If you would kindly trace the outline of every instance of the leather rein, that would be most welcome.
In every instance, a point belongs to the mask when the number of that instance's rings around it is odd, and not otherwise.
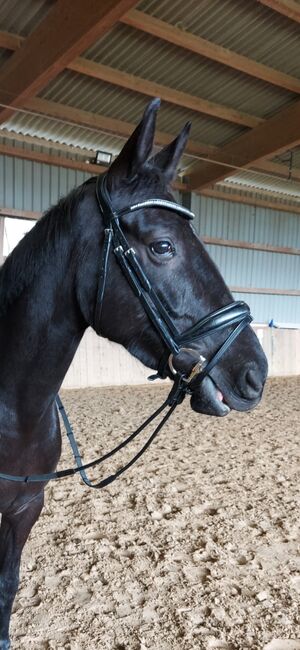
[[[96,332],[100,334],[101,316],[111,252],[113,251],[115,258],[133,291],[140,301],[146,313],[163,342],[165,350],[158,366],[158,373],[148,379],[166,378],[170,370],[174,377],[173,385],[169,394],[161,406],[143,422],[141,426],[113,449],[96,460],[83,464],[70,422],[59,396],[56,397],[56,403],[64,424],[75,461],[76,467],[49,473],[24,476],[16,476],[0,472],[0,479],[25,483],[45,482],[64,478],[79,473],[85,484],[92,488],[100,489],[105,487],[115,480],[135,463],[150,445],[176,408],[184,399],[187,394],[191,394],[193,388],[201,383],[252,319],[248,305],[241,301],[235,301],[207,315],[183,333],[179,333],[142,267],[135,251],[129,244],[120,225],[120,217],[142,209],[165,209],[176,213],[189,220],[193,219],[194,214],[184,207],[174,202],[153,198],[130,205],[118,210],[114,210],[107,187],[106,175],[96,178],[96,196],[104,224],[104,239],[99,274],[93,326]],[[96,483],[91,482],[86,473],[87,470],[100,464],[115,454],[131,442],[154,420],[166,409],[166,412],[142,448],[123,466],[114,473]],[[192,350],[187,346],[213,333],[233,325],[236,325],[224,342],[209,361],[199,355],[199,360],[188,375],[176,371],[173,364],[174,358],[179,352]]]

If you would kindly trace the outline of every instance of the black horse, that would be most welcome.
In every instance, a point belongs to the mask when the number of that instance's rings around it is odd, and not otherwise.
[[[90,325],[94,326],[95,303],[99,286],[99,270],[104,242],[104,220],[96,200],[95,178],[75,190],[48,212],[24,238],[5,262],[0,272],[0,338],[1,360],[0,383],[0,472],[21,475],[50,472],[56,468],[61,452],[60,426],[55,398],[85,330]],[[232,297],[221,276],[187,219],[160,206],[155,209],[142,208],[121,218],[124,233],[178,331],[183,332],[206,315],[231,303]],[[150,160],[158,101],[154,100],[147,108],[142,120],[106,174],[106,189],[114,209],[119,210],[126,205],[156,197],[162,200],[173,201],[169,188],[188,137],[189,125],[185,126],[177,138]],[[232,409],[244,411],[253,408],[260,401],[267,371],[266,358],[254,333],[247,325],[208,375],[191,389],[191,406],[196,411],[213,415],[225,415]],[[2,514],[0,534],[0,649],[9,649],[9,622],[13,600],[17,591],[21,551],[43,507],[45,483],[16,483],[1,479],[0,484],[0,510]],[[102,305],[100,330],[102,335],[121,344],[147,366],[157,369],[167,347],[115,260],[111,257]],[[211,359],[233,330],[230,326],[193,343],[194,355]],[[172,357],[177,372],[189,372],[195,361],[191,352]]]

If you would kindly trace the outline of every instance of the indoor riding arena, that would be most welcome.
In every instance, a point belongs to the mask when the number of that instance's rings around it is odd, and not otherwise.
[[[300,650],[299,465],[300,400],[300,0],[0,0],[0,650]],[[57,479],[55,472],[71,468],[77,470]],[[62,434],[62,456],[59,448],[58,417]],[[55,401],[58,389],[63,408]],[[106,455],[104,463],[91,463]]]

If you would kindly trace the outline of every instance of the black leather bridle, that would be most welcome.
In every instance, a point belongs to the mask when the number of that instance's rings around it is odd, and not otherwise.
[[[166,400],[139,428],[112,450],[100,458],[83,465],[69,420],[59,397],[56,398],[57,406],[62,416],[77,467],[45,474],[26,476],[16,476],[0,473],[0,479],[28,483],[49,481],[73,475],[79,472],[84,482],[90,487],[103,488],[120,476],[144,453],[175,409],[183,400],[186,394],[191,392],[211,371],[239,335],[252,320],[248,305],[241,301],[235,301],[209,314],[181,334],[177,329],[143,269],[136,253],[127,240],[120,224],[120,217],[142,209],[163,209],[174,212],[189,220],[193,219],[194,214],[177,203],[162,199],[149,199],[115,210],[108,191],[106,175],[98,177],[96,181],[96,195],[104,224],[104,239],[99,274],[93,326],[97,333],[101,334],[101,316],[111,253],[113,251],[115,258],[133,291],[140,301],[149,319],[161,338],[164,345],[164,352],[158,366],[158,373],[150,378],[166,378],[171,371],[174,380],[172,388]],[[113,474],[95,484],[86,476],[86,470],[101,463],[115,454],[130,442],[168,406],[169,409],[139,452],[126,464]],[[213,333],[235,325],[235,327],[209,361],[200,355],[198,361],[188,373],[177,372],[174,367],[174,357],[183,351],[191,351],[195,354],[195,348],[188,347]]]
[[[180,334],[142,267],[134,249],[127,240],[120,224],[121,217],[142,209],[165,209],[176,213],[189,220],[194,219],[194,214],[183,206],[171,201],[160,199],[150,199],[127,206],[119,210],[114,210],[107,187],[106,175],[98,177],[96,184],[96,196],[104,223],[104,241],[94,317],[94,329],[100,335],[101,316],[111,250],[129,283],[163,342],[165,347],[164,353],[159,363],[157,375],[151,377],[167,378],[169,369],[176,376],[175,385],[188,384],[197,377],[197,383],[201,382],[218,362],[240,333],[252,320],[248,304],[238,300],[211,313],[200,320],[190,328]],[[190,350],[189,346],[194,342],[232,325],[237,325],[208,363],[202,356],[188,375],[178,373],[174,368],[173,359],[181,350]]]

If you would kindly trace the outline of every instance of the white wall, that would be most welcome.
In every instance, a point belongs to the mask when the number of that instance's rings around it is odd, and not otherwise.
[[[154,373],[134,358],[122,347],[96,335],[90,328],[86,333],[68,372],[63,385],[64,388],[79,388],[109,385],[142,384],[147,382],[148,375]],[[254,328],[268,358],[270,376],[291,375],[300,375],[300,329],[276,329],[267,327],[263,325],[255,325]]]
[[[275,376],[300,375],[300,329],[278,329],[266,327],[255,326],[255,330],[266,354],[269,364],[269,376]]]
[[[64,381],[63,388],[71,388],[92,387],[106,385],[117,385],[146,383],[147,377],[152,371],[147,370],[140,362],[133,357],[121,346],[111,342],[106,339],[98,337],[90,327],[86,332]]]

